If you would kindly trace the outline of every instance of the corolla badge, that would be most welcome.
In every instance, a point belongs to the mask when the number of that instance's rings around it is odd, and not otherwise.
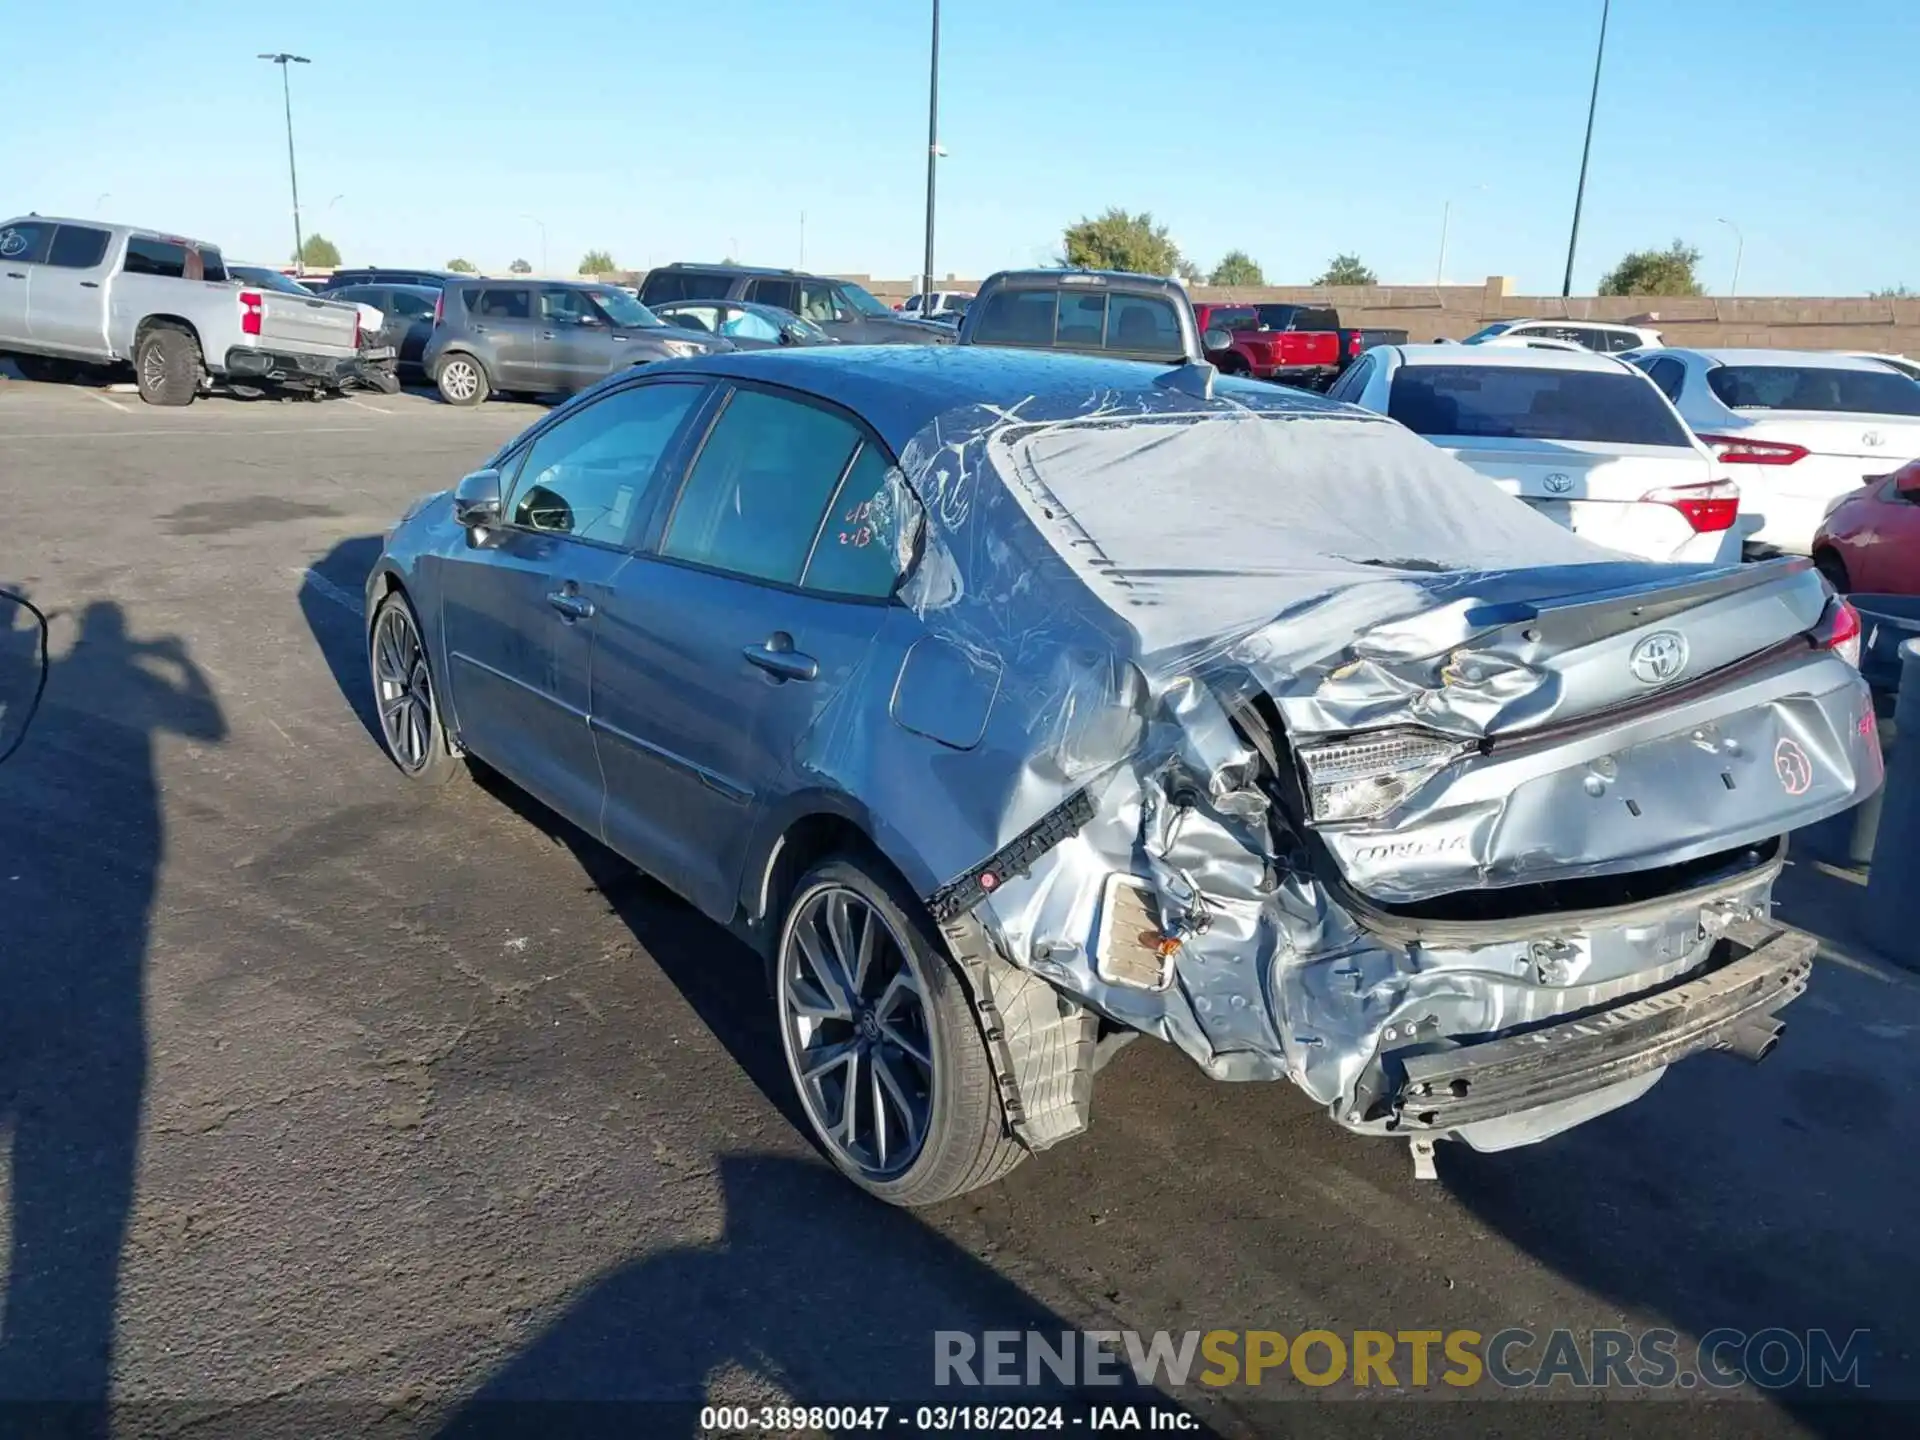
[[[1677,678],[1685,670],[1689,657],[1689,649],[1685,638],[1676,631],[1658,631],[1644,638],[1633,648],[1628,665],[1635,678],[1646,684],[1662,684]]]
[[[1869,431],[1862,434],[1861,441],[1864,446],[1874,448],[1883,446],[1885,442],[1883,434],[1877,431]]]
[[[1543,483],[1546,490],[1552,494],[1563,495],[1571,491],[1573,484],[1572,477],[1563,472],[1554,472],[1545,476]]]

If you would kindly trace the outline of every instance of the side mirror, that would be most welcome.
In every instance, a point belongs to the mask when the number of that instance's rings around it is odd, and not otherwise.
[[[780,333],[780,344],[787,345],[800,343],[804,338],[804,333],[798,325],[789,325],[781,327]]]
[[[501,523],[503,500],[501,485],[502,478],[498,469],[488,468],[470,473],[460,480],[454,491],[453,510],[455,521],[470,532],[481,532],[497,526]]]
[[[1231,332],[1217,327],[1208,329],[1203,336],[1203,346],[1210,352],[1230,349],[1232,344]]]

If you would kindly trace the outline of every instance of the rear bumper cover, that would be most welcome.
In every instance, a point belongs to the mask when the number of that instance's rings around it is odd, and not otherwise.
[[[316,355],[299,352],[233,347],[226,353],[225,372],[229,378],[272,383],[340,386],[360,377],[367,362],[362,354],[341,357]]]
[[[1499,1038],[1398,1059],[1403,1077],[1391,1100],[1395,1131],[1434,1134],[1578,1098],[1656,1071],[1701,1051],[1735,1048],[1740,1032],[1767,1024],[1777,1011],[1804,993],[1817,943],[1811,936],[1764,921],[1747,920],[1728,927],[1720,942],[1733,957],[1699,977],[1607,1009]]]

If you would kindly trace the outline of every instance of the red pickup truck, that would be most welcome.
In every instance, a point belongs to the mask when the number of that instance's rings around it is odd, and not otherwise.
[[[1327,307],[1286,303],[1232,304],[1199,303],[1194,306],[1196,322],[1203,338],[1224,331],[1231,343],[1218,349],[1208,345],[1208,359],[1224,372],[1250,375],[1304,388],[1324,390],[1365,350],[1376,345],[1407,343],[1406,331],[1342,328],[1337,311]]]

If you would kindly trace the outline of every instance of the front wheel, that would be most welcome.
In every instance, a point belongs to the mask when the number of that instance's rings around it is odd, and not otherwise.
[[[445,357],[439,364],[436,382],[440,394],[447,403],[459,406],[475,406],[487,399],[491,388],[484,366],[473,356],[456,352]]]
[[[464,768],[447,743],[424,639],[417,618],[404,593],[396,591],[387,595],[376,609],[369,635],[369,656],[372,682],[383,742],[398,768],[410,779],[429,786],[443,786],[456,777]]]
[[[980,1019],[959,974],[919,913],[916,901],[871,862],[842,855],[819,865],[800,881],[787,908],[774,961],[774,987],[783,1045],[791,1076],[816,1141],[842,1173],[880,1199],[902,1206],[928,1206],[999,1179],[1026,1154],[1009,1132]]]

